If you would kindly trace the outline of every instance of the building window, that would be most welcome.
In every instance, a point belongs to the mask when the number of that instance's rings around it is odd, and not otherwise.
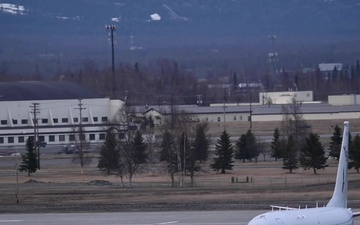
[[[49,142],[55,142],[55,136],[53,135],[49,135]]]
[[[21,122],[21,124],[28,124],[28,120],[26,119],[22,119]]]
[[[205,122],[208,122],[208,118],[204,119],[207,121]]]
[[[41,120],[43,124],[47,124],[48,123],[48,119],[43,119]]]
[[[13,119],[12,121],[14,125],[18,124],[18,121]]]
[[[100,135],[99,133],[99,140],[105,140],[105,133],[101,133]]]
[[[76,135],[73,134],[69,135],[69,141],[75,141],[75,136]]]
[[[53,118],[53,123],[58,123],[58,118]]]
[[[95,140],[95,134],[90,134],[89,137],[90,140]]]
[[[0,137],[0,143],[4,143],[4,138],[2,137]]]
[[[107,122],[108,120],[108,118],[106,117],[102,117],[102,122]]]
[[[25,140],[24,136],[19,136],[18,139],[19,144],[20,143],[24,143],[25,141]]]
[[[7,120],[1,120],[1,125],[7,125]]]
[[[8,137],[8,143],[14,143],[14,137]]]
[[[68,123],[68,118],[62,118],[62,123]]]
[[[242,120],[242,116],[239,116],[239,119]]]
[[[234,121],[238,120],[237,119],[236,115],[235,117],[234,115]]]
[[[305,95],[308,97],[310,97],[310,94],[308,93]]]
[[[88,122],[88,117],[83,117],[82,120],[82,122]]]
[[[220,117],[217,117],[217,121],[220,122],[221,121]]]
[[[59,141],[61,142],[65,142],[65,135],[59,135]]]
[[[78,118],[73,118],[73,120],[76,124],[79,120]]]
[[[45,140],[45,136],[39,136],[39,142],[44,142]]]
[[[93,117],[93,121],[96,122],[98,122],[98,117]]]
[[[85,140],[86,140],[85,134],[80,134],[82,135],[79,135],[80,140],[84,141]]]

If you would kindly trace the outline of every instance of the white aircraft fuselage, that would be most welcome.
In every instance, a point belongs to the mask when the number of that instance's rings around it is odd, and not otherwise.
[[[301,209],[274,206],[272,211],[257,216],[250,221],[247,225],[353,225],[353,217],[360,216],[360,212],[353,213],[351,209],[347,208],[348,165],[349,122],[345,121],[344,126],[342,143],[336,179],[334,192],[332,197],[326,206],[327,207],[321,207]]]
[[[299,209],[294,209],[278,211],[273,211],[269,212],[259,215],[251,220],[247,225],[353,225],[353,215],[351,210],[349,209],[334,207],[323,207],[319,208]]]

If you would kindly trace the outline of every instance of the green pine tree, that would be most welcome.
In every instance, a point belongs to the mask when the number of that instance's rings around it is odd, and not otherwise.
[[[207,139],[205,131],[206,129],[207,124],[198,124],[196,127],[196,131],[194,140],[192,144],[192,147],[196,153],[196,160],[199,160],[200,162],[207,161],[208,157],[209,145],[209,140]]]
[[[273,137],[271,144],[271,157],[276,159],[274,160],[277,161],[279,159],[283,158],[283,154],[282,143],[280,137],[280,130],[277,128],[274,130]]]
[[[351,147],[349,150],[349,157],[351,161],[349,163],[349,167],[350,169],[353,168],[359,173],[360,167],[360,138],[359,134],[357,134],[352,142]]]
[[[210,165],[212,169],[217,172],[225,173],[226,170],[232,170],[234,161],[232,160],[233,156],[233,149],[232,145],[230,141],[230,137],[225,130],[224,130],[218,141],[216,145],[215,155],[218,157],[214,158],[213,157],[214,163]]]
[[[255,136],[250,129],[249,129],[246,134],[246,142],[247,148],[246,148],[248,152],[247,154],[248,156],[248,160],[251,161],[253,159],[257,160],[259,154],[257,141],[256,140]]]
[[[137,164],[142,164],[146,162],[147,162],[148,157],[147,150],[147,146],[145,143],[141,133],[138,130],[136,133],[132,145],[133,143],[134,155],[134,162]]]
[[[321,142],[320,143],[319,136],[316,134],[311,132],[305,140],[305,144],[304,146],[301,150],[300,157],[300,165],[305,169],[313,169],[314,174],[317,174],[317,170],[319,169],[323,169],[329,165],[326,164],[327,160],[327,157],[325,157],[325,149]]]
[[[236,143],[234,157],[236,158],[234,159],[242,160],[244,162],[249,158],[248,154],[247,145],[247,141],[246,136],[244,133],[243,136],[242,134]]]
[[[235,154],[235,158],[243,161],[244,162],[246,161],[244,160],[252,161],[253,158],[257,159],[258,155],[259,155],[257,142],[255,136],[249,129],[245,135],[243,134],[236,143]]]
[[[334,128],[333,136],[331,137],[330,146],[330,153],[329,155],[334,158],[339,159],[341,146],[342,142],[342,131],[341,129],[337,124]]]
[[[296,148],[295,144],[296,144],[294,139],[292,135],[289,135],[283,157],[283,167],[281,167],[285,170],[289,170],[290,173],[294,172],[293,171],[293,170],[298,169],[298,161]]]
[[[22,156],[22,164],[20,165],[18,170],[21,172],[25,171],[28,172],[28,176],[32,175],[31,174],[31,173],[35,173],[37,170],[37,165],[38,167],[37,160],[37,156],[35,150],[34,143],[32,139],[28,138],[26,142],[26,150],[27,152],[23,155]]]
[[[108,131],[106,135],[106,139],[101,148],[100,153],[98,164],[98,168],[103,171],[106,171],[107,175],[114,171],[117,171],[119,166],[119,159],[120,161],[119,154],[119,150],[117,146],[117,141],[115,135],[109,131]]]

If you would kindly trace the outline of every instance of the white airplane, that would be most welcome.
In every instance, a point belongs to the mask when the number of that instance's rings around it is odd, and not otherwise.
[[[247,225],[353,225],[354,217],[360,216],[360,212],[353,213],[351,209],[347,207],[347,188],[348,184],[347,180],[348,172],[348,155],[349,133],[349,122],[345,121],[340,157],[338,167],[335,187],[333,195],[326,207],[322,207],[299,209],[286,207],[272,206],[273,211],[262,214],[257,216],[250,221]]]

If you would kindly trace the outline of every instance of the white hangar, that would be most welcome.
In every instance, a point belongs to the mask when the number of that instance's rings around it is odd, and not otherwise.
[[[112,120],[124,103],[120,100],[114,100],[100,96],[100,95],[84,87],[72,83],[64,82],[32,82],[16,82],[0,83],[0,147],[13,146],[24,146],[27,139],[34,137],[34,112],[36,114],[38,125],[39,140],[47,142],[47,144],[60,144],[65,145],[75,143],[78,133],[78,128],[81,120],[84,137],[87,142],[94,143],[105,140],[106,128],[108,122]],[[80,107],[81,109],[81,119],[80,116]],[[79,105],[81,98],[81,106]]]

